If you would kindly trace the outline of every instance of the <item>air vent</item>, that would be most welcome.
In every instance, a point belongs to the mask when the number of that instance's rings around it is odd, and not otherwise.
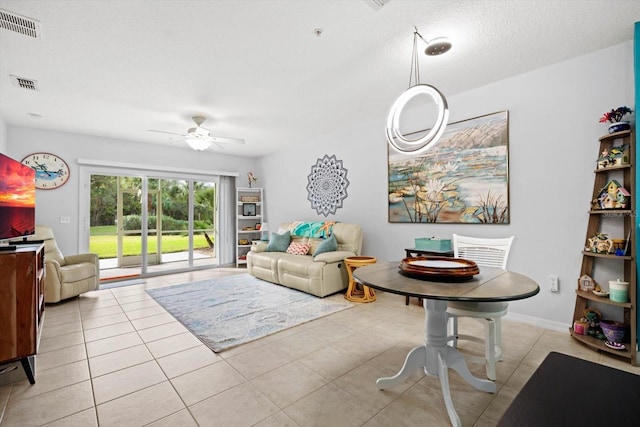
[[[370,6],[375,10],[379,10],[380,9],[391,0],[363,0]]]
[[[0,28],[19,33],[32,38],[41,38],[41,31],[40,22],[30,18],[24,17],[8,11],[0,9]]]
[[[13,75],[10,75],[11,80],[14,86],[25,89],[36,91],[38,91],[38,85],[36,80],[26,78]]]

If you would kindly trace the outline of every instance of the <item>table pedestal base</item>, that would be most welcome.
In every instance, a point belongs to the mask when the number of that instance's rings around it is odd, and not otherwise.
[[[446,313],[447,301],[424,299],[424,305],[426,314],[425,319],[426,338],[424,346],[417,347],[409,352],[401,369],[395,376],[378,379],[376,383],[379,389],[385,389],[397,385],[406,379],[418,368],[423,369],[427,375],[439,377],[447,411],[453,426],[462,426],[461,421],[455,410],[451,397],[448,378],[448,368],[454,369],[473,387],[486,392],[495,393],[497,389],[495,382],[480,379],[472,375],[467,366],[463,356],[458,350],[447,345]]]

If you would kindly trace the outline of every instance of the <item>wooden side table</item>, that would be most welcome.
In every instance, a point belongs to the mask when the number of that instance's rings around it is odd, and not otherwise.
[[[376,300],[376,296],[373,289],[354,280],[353,272],[356,268],[375,263],[378,261],[375,257],[365,256],[346,257],[344,261],[347,268],[349,279],[348,289],[345,295],[345,299],[354,302],[368,303]]]

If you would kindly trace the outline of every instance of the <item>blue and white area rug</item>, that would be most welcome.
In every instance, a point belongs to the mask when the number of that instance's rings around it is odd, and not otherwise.
[[[354,306],[340,294],[322,298],[261,280],[247,274],[241,274],[147,290],[146,292],[202,341],[216,353],[224,350],[327,315]]]

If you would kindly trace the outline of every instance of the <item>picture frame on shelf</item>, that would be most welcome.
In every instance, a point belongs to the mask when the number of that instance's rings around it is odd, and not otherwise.
[[[243,203],[243,216],[256,216],[256,203]]]

